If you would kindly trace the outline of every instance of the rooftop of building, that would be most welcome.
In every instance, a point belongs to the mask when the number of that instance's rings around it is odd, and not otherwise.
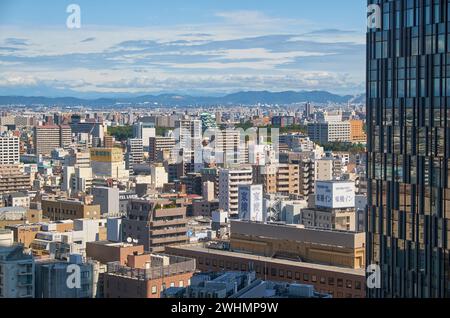
[[[117,242],[103,241],[96,241],[94,242],[89,242],[89,244],[95,245],[112,247],[123,248],[132,247],[138,245],[121,242]]]
[[[107,274],[124,277],[135,280],[144,280],[144,281],[162,278],[196,271],[196,263],[195,259],[178,256],[163,254],[150,254],[151,261],[146,264],[148,266],[144,269],[136,268],[120,265],[120,262],[114,262],[107,264]]]
[[[205,244],[201,243],[197,244],[189,244],[185,245],[173,246],[169,247],[169,250],[182,250],[203,253],[209,255],[213,258],[215,256],[224,256],[240,258],[246,259],[250,261],[256,261],[270,263],[274,263],[282,265],[293,266],[300,266],[307,269],[319,270],[331,272],[336,272],[344,274],[360,276],[365,278],[365,271],[362,269],[355,269],[333,266],[309,263],[302,262],[289,260],[279,259],[255,255],[233,251],[212,249],[211,248],[207,248]]]

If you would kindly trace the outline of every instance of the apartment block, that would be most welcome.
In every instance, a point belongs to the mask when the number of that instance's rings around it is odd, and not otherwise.
[[[253,180],[255,184],[262,184],[264,188],[264,193],[277,193],[287,195],[298,195],[300,192],[299,181],[300,183],[300,169],[299,165],[291,164],[273,164],[275,165],[257,166],[253,166]]]
[[[20,141],[19,137],[4,135],[5,136],[0,135],[0,165],[14,165],[20,163]]]
[[[239,212],[239,185],[251,185],[253,182],[253,173],[252,168],[245,168],[243,169],[226,169],[220,170],[219,175],[219,205],[220,209],[228,212],[231,214],[237,215]]]
[[[153,253],[164,252],[166,246],[173,244],[183,244],[187,242],[187,231],[186,208],[183,204],[175,201],[167,200],[131,200],[126,217],[123,221],[123,233],[125,241],[129,238],[143,245],[145,250]]]
[[[232,250],[246,252],[263,256],[289,259],[318,264],[358,269],[365,267],[365,234],[346,231],[337,231],[314,228],[306,228],[300,225],[291,225],[267,224],[251,222],[237,221],[231,220],[231,236],[230,241]]]
[[[19,299],[28,298],[34,298],[34,262],[33,257],[29,254],[25,254],[23,245],[10,244],[0,245],[0,298],[15,298]]]
[[[149,142],[149,160],[152,162],[160,162],[164,161],[164,153],[168,154],[168,160],[171,156],[172,150],[174,149],[175,145],[175,139],[171,137],[163,137],[157,136],[155,137],[150,137]]]
[[[18,192],[31,189],[31,179],[30,175],[23,172],[23,167],[20,165],[0,165],[0,193]]]

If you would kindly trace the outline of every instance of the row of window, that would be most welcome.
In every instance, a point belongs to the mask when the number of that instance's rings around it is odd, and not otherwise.
[[[208,258],[204,259],[200,257],[198,261],[199,264],[228,270],[243,271],[255,270],[257,274],[269,275],[273,277],[292,279],[294,280],[306,282],[317,283],[330,286],[335,286],[342,288],[361,290],[362,286],[361,281],[346,280],[339,278],[320,276],[307,273],[293,272],[288,270],[273,268],[264,267],[256,264],[253,268],[245,264],[234,263],[227,261],[212,259],[212,261]]]

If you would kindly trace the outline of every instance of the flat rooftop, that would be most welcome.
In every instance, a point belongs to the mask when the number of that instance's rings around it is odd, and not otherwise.
[[[235,220],[231,220],[231,237],[233,240],[233,235],[256,236],[255,237],[267,238],[310,243],[327,246],[332,246],[355,249],[356,248],[364,248],[366,239],[365,233],[360,233],[348,231],[341,231],[316,228],[311,228],[302,226],[290,225],[275,223],[260,223]]]
[[[244,258],[249,260],[262,262],[273,263],[284,265],[293,266],[300,266],[309,269],[337,272],[345,274],[354,275],[358,276],[365,277],[365,271],[362,269],[352,269],[348,268],[324,265],[294,261],[279,259],[243,253],[224,250],[219,250],[206,248],[203,244],[190,244],[186,245],[174,246],[167,247],[169,254],[176,250],[198,252],[207,254],[211,256],[225,256],[239,258]]]
[[[96,241],[94,242],[89,242],[89,244],[99,245],[111,247],[131,247],[136,246],[138,245],[124,243],[122,242],[114,243],[116,242],[104,241]]]

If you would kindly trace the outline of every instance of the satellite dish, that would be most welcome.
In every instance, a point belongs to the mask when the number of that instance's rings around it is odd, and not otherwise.
[[[133,241],[131,237],[128,237],[127,240],[128,243],[132,243],[132,241]]]

